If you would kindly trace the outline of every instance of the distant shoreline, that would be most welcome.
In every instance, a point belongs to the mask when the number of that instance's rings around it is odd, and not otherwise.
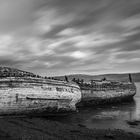
[[[82,80],[80,79],[82,79],[86,82],[89,82],[91,80],[100,80],[104,78],[106,78],[108,80],[121,81],[125,81],[125,82],[129,81],[129,75],[128,75],[129,73],[122,73],[124,74],[110,74],[96,75],[80,74],[66,75],[67,76],[69,81],[72,81],[73,78],[78,79]],[[132,77],[133,82],[140,82],[140,73],[130,73],[131,75]],[[54,78],[62,80],[65,80],[65,76],[54,76]]]

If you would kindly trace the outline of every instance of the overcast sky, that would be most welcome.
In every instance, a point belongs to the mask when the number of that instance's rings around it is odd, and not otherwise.
[[[126,72],[140,72],[140,0],[0,0],[0,64],[4,66],[8,66],[29,71],[32,72],[43,75],[58,75],[82,73],[87,74],[119,73]]]

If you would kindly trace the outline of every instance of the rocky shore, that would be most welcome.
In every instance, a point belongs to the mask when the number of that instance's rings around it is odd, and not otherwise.
[[[93,130],[88,129],[84,126],[80,124],[76,125],[72,125],[64,124],[55,121],[49,120],[46,118],[37,118],[19,117],[2,117],[4,118],[0,118],[0,139],[3,140],[50,140],[112,140],[110,139],[117,140],[136,140],[140,139],[140,135],[128,132],[125,132],[121,130],[115,129],[117,130],[110,130],[112,129],[105,130],[91,129]]]

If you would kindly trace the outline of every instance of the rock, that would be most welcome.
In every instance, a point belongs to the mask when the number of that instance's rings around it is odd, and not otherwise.
[[[84,127],[85,128],[87,126],[80,124],[77,125],[80,127]]]
[[[130,125],[138,125],[140,124],[136,121],[128,121],[126,122]]]
[[[113,139],[114,137],[114,135],[110,133],[107,134],[106,133],[104,137]]]

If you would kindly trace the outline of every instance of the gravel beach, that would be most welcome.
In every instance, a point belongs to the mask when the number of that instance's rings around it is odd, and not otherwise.
[[[37,118],[17,117],[5,117],[0,119],[0,140],[111,140],[109,139],[118,140],[136,140],[140,139],[140,135],[128,132],[123,131],[118,129],[114,130],[109,129],[107,130],[103,130],[93,129],[91,130],[86,128],[82,125],[73,125],[63,124],[59,122],[50,120],[48,120],[45,118]]]

